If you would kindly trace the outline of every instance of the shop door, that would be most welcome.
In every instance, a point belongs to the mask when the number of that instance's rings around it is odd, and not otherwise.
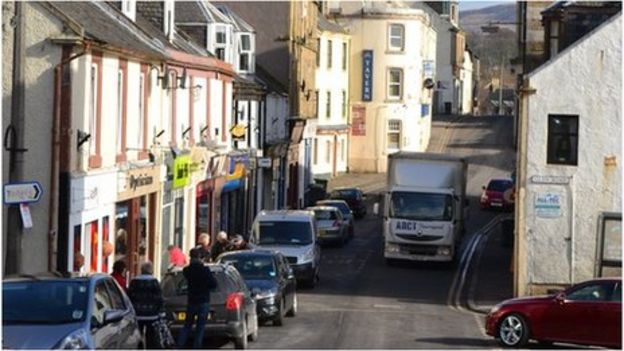
[[[123,202],[117,204],[116,212],[117,214],[115,230],[116,231],[115,248],[115,261],[121,260],[125,262],[128,272],[130,278],[139,274],[139,268],[141,263],[147,260],[146,204],[145,196],[141,198],[136,198]]]

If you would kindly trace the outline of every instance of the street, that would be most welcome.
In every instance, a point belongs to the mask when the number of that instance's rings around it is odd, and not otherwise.
[[[394,267],[386,266],[382,253],[381,220],[372,215],[372,203],[377,196],[369,196],[369,213],[364,219],[356,221],[356,237],[343,248],[323,247],[321,282],[314,290],[299,289],[299,313],[295,318],[287,319],[283,327],[266,326],[262,328],[259,341],[250,345],[254,348],[290,349],[311,348],[353,349],[412,348],[427,349],[444,348],[489,348],[497,345],[493,339],[484,335],[481,315],[459,310],[447,304],[457,269],[447,264],[401,263]],[[443,151],[467,157],[469,161],[469,173],[468,190],[471,206],[464,247],[470,242],[471,236],[495,217],[498,213],[480,211],[477,204],[481,186],[492,176],[508,176],[514,161],[514,155],[508,142],[511,134],[511,119],[503,117],[464,117],[460,119],[442,119],[434,122],[430,152]],[[453,128],[446,129],[452,123]]]

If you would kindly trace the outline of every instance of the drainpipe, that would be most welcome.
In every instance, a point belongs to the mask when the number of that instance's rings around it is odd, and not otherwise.
[[[58,227],[57,219],[59,208],[59,196],[57,186],[59,179],[60,157],[60,131],[61,109],[61,86],[63,66],[84,55],[88,52],[90,44],[83,42],[83,51],[67,58],[63,60],[54,67],[54,82],[55,86],[54,107],[53,121],[52,140],[50,190],[50,209],[48,229],[49,234],[48,239],[48,271],[59,269],[55,266],[53,257],[57,249],[55,246]]]

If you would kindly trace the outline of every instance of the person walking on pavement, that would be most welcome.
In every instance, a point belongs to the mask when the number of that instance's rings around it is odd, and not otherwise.
[[[226,232],[224,231],[220,231],[217,236],[216,241],[213,245],[211,249],[211,257],[212,261],[216,261],[219,255],[223,253],[224,252],[228,251],[230,244],[228,240],[228,236]]]
[[[127,281],[125,276],[126,270],[126,264],[123,260],[119,260],[113,263],[113,271],[111,275],[126,292],[127,290]]]
[[[210,291],[217,287],[217,282],[209,268],[203,262],[200,250],[192,249],[190,253],[191,260],[190,265],[183,269],[183,274],[187,281],[188,285],[188,297],[185,324],[178,337],[178,347],[185,348],[188,338],[193,326],[196,317],[197,319],[193,340],[193,347],[199,350],[202,346],[205,326],[210,305]]]
[[[180,248],[174,245],[169,245],[168,247],[169,259],[169,267],[170,269],[174,267],[183,267],[187,265],[187,261],[186,257]]]
[[[200,258],[201,261],[208,263],[211,259],[210,236],[208,233],[201,233],[198,238],[198,244],[193,250],[199,252]]]
[[[138,322],[141,333],[145,335],[146,347],[149,349],[155,349],[167,346],[161,344],[162,342],[156,334],[155,324],[159,319],[164,306],[164,301],[162,291],[159,282],[153,275],[153,264],[149,261],[143,263],[140,268],[141,274],[130,281],[128,289],[128,295],[136,312]]]

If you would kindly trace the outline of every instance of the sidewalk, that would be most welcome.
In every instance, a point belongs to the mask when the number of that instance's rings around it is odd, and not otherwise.
[[[349,173],[347,174],[343,174],[330,180],[328,183],[327,190],[330,191],[333,189],[340,187],[356,187],[361,189],[365,193],[371,193],[375,194],[383,191],[386,187],[386,173]]]
[[[509,246],[503,246],[502,226],[499,224],[483,239],[487,242],[480,244],[484,246],[479,250],[480,254],[475,262],[476,266],[471,271],[468,294],[468,308],[475,312],[484,313],[488,313],[492,307],[502,301],[513,297],[513,273],[511,270],[511,263],[513,251],[513,247]]]

